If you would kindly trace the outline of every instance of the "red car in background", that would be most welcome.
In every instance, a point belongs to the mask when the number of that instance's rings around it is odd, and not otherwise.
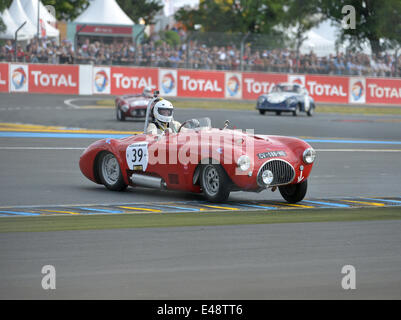
[[[142,94],[138,94],[126,95],[118,97],[115,100],[116,113],[116,117],[118,121],[124,121],[128,118],[145,118],[146,114],[146,110],[149,102],[152,98],[152,93],[149,88],[145,88]]]
[[[232,191],[243,191],[258,192],[269,189],[274,191],[278,188],[284,199],[291,203],[300,202],[307,192],[307,181],[315,159],[315,150],[306,142],[295,138],[279,136],[256,135],[251,133],[228,129],[229,124],[228,120],[222,128],[212,128],[210,118],[202,119],[191,119],[183,123],[177,132],[166,131],[159,135],[147,134],[140,134],[120,139],[105,139],[95,142],[85,150],[80,159],[80,169],[87,178],[96,183],[105,185],[108,189],[116,191],[124,190],[128,185],[160,189],[180,190],[203,194],[209,201],[224,202]],[[152,100],[148,105],[147,116],[152,105]],[[146,130],[149,119],[146,119],[144,131]]]

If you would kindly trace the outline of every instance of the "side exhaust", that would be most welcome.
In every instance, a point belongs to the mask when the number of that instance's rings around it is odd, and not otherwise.
[[[148,176],[134,173],[130,178],[133,184],[139,186],[150,188],[160,189],[164,189],[166,188],[166,184],[163,180],[162,178]]]

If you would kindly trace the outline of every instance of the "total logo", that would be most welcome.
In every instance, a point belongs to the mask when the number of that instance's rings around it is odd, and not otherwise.
[[[363,95],[364,91],[364,89],[363,85],[361,81],[356,81],[358,82],[354,83],[351,89],[351,94],[352,94],[355,101],[360,100]]]
[[[100,70],[96,72],[95,75],[94,83],[96,90],[97,93],[106,93],[107,89],[109,89],[109,76],[106,70]]]
[[[353,103],[365,103],[366,101],[365,86],[365,79],[359,78],[351,78],[350,81],[350,89],[349,87],[350,95],[350,102]]]
[[[288,78],[288,82],[301,85],[304,86],[305,86],[305,76],[301,75],[289,75]]]
[[[23,67],[19,67],[15,69],[14,69],[12,73],[11,79],[15,90],[21,90],[26,86],[27,80],[27,76],[26,72]]]
[[[170,73],[166,73],[163,77],[161,81],[163,91],[167,94],[171,93],[175,87],[175,80],[174,76]]]
[[[161,91],[161,94],[167,96],[177,96],[177,71],[173,70],[159,69],[159,87]]]
[[[227,73],[226,76],[226,97],[229,98],[241,98],[241,79],[239,74],[231,74]]]

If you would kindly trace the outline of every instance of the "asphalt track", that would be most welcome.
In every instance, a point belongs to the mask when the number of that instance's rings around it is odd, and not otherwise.
[[[399,299],[401,292],[401,258],[399,249],[401,221],[344,222],[210,227],[191,227],[156,229],[144,229],[0,234],[2,260],[0,266],[0,299],[242,299]],[[41,268],[49,264],[56,268],[56,290],[44,291],[41,286],[42,277]],[[341,271],[344,265],[353,265],[356,270],[356,290],[343,290],[341,284],[343,275]]]
[[[285,225],[162,229],[44,233],[38,234],[1,234],[0,293],[1,298],[268,298],[401,298],[400,279],[401,264],[399,251],[400,235],[398,222],[355,222],[351,223],[323,223]],[[166,202],[202,201],[201,196],[182,193],[130,188],[124,193],[114,193],[85,179],[79,171],[78,160],[84,148],[101,136],[111,136],[109,132],[102,133],[77,130],[73,128],[125,131],[141,131],[144,123],[137,121],[116,122],[113,109],[93,108],[96,102],[92,97],[78,100],[71,96],[10,94],[0,94],[0,182],[0,206],[10,211],[24,211],[20,206],[53,206],[113,205],[142,203],[144,209]],[[317,114],[313,117],[283,115],[279,117],[271,115],[261,116],[257,112],[243,111],[181,109],[176,111],[177,120],[207,116],[212,118],[213,126],[220,127],[227,118],[237,127],[243,129],[254,128],[256,133],[294,136],[306,139],[319,153],[313,170],[306,199],[314,201],[325,200],[345,204],[344,200],[386,204],[373,199],[400,198],[401,185],[401,116],[376,116]],[[36,288],[40,285],[40,264],[57,264],[60,279],[57,294],[53,296]],[[361,288],[351,293],[340,290],[340,265],[354,263],[361,272]],[[229,204],[245,203],[264,204],[269,200],[272,206],[282,199],[278,192],[263,192],[258,194],[238,192],[231,195]],[[40,125],[48,127],[18,126],[14,123]],[[306,206],[315,206],[311,203],[302,202]],[[63,128],[48,128],[56,125]]]

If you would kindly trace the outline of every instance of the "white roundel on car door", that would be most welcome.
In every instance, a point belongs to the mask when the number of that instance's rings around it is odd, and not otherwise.
[[[145,171],[147,167],[148,163],[148,142],[141,142],[139,143],[135,143],[128,146],[126,150],[126,156],[127,164],[130,170],[134,170],[134,167],[141,166],[142,166],[142,170]]]

